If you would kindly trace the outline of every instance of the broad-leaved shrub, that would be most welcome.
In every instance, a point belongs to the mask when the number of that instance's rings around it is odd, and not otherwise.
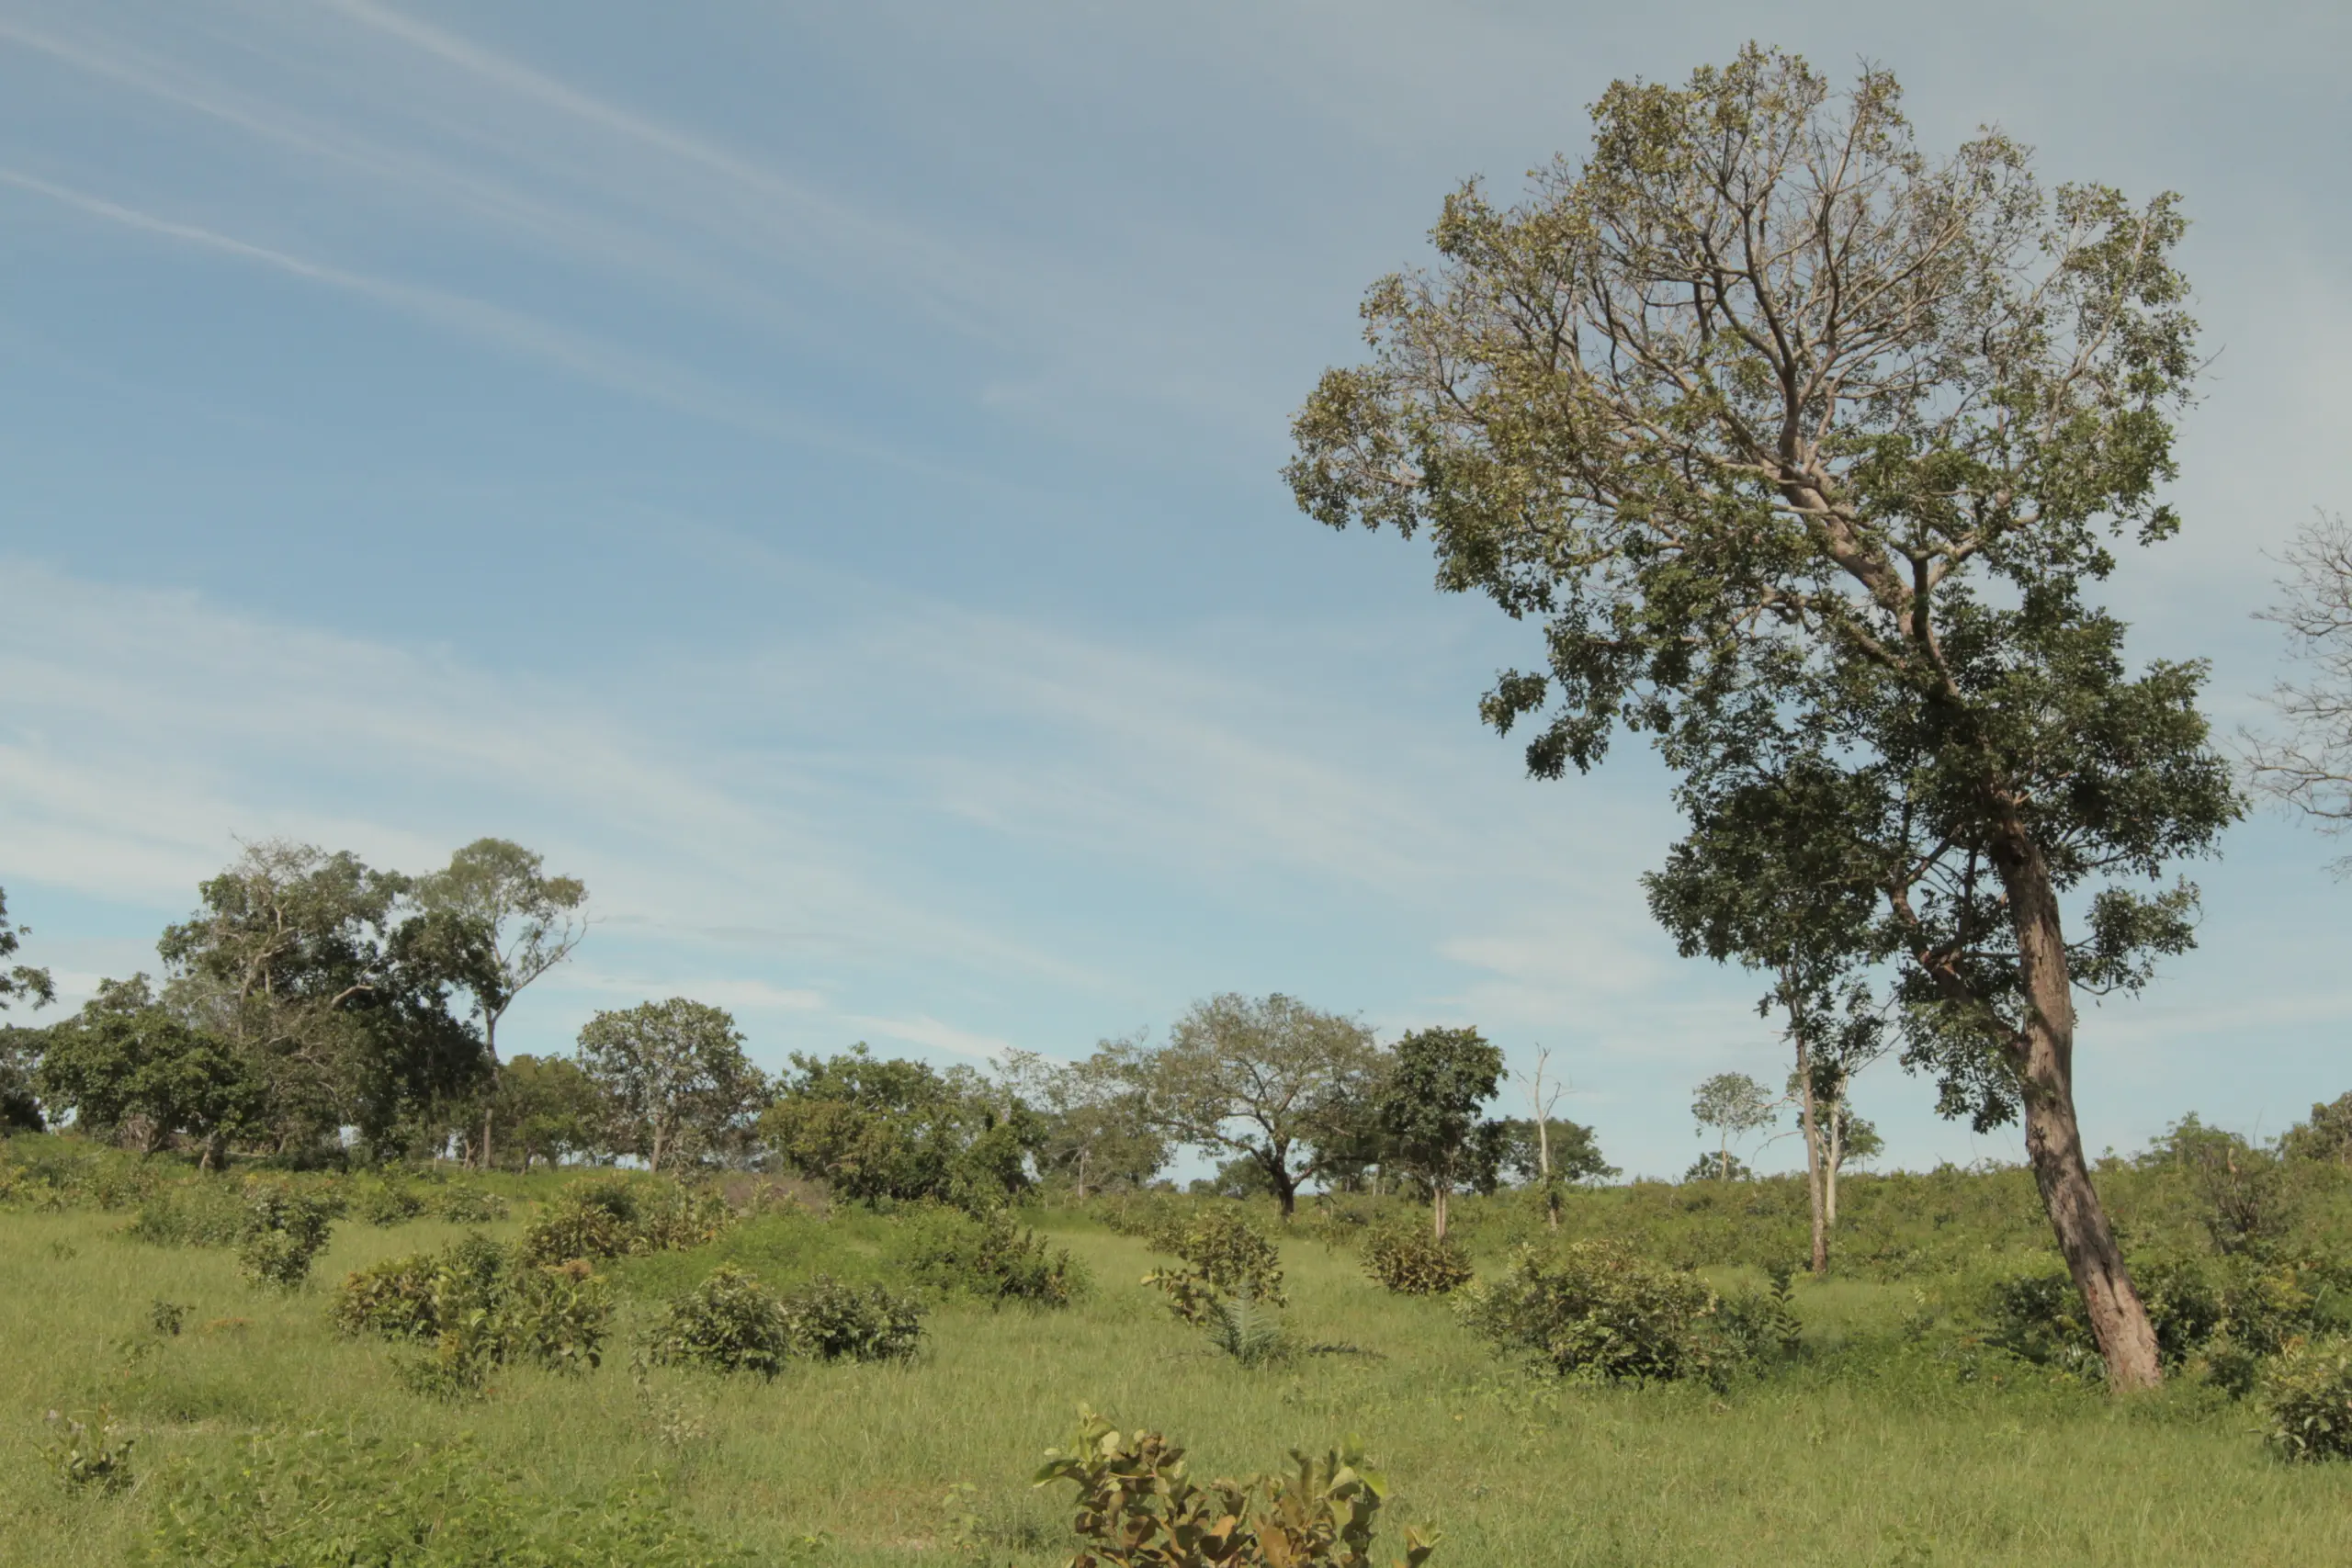
[[[1705,1371],[1708,1363],[1700,1326],[1714,1303],[1712,1292],[1694,1276],[1652,1264],[1616,1241],[1592,1238],[1549,1249],[1521,1247],[1499,1279],[1476,1281],[1455,1294],[1456,1308],[1465,1324],[1504,1350],[1531,1353],[1561,1373],[1628,1381],[1667,1381]]]
[[[1371,1229],[1363,1243],[1363,1258],[1366,1274],[1392,1292],[1415,1295],[1445,1294],[1468,1282],[1475,1273],[1466,1252],[1455,1240],[1436,1238],[1426,1226],[1410,1223],[1381,1224]]]
[[[1089,1410],[1069,1449],[1050,1450],[1034,1483],[1040,1486],[1067,1482],[1076,1487],[1074,1528],[1081,1543],[1069,1568],[1371,1568],[1374,1525],[1386,1488],[1351,1445],[1317,1457],[1293,1450],[1294,1471],[1196,1483],[1189,1475],[1185,1450],[1154,1432],[1124,1433]],[[1421,1568],[1437,1543],[1408,1528],[1399,1568]]]
[[[2283,1456],[2299,1461],[2352,1459],[2352,1337],[2334,1337],[2323,1340],[2291,1345],[2280,1352],[2263,1371],[2261,1385],[2270,1442]]]

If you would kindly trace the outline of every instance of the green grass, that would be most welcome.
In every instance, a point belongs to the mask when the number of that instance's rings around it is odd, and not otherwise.
[[[120,1213],[0,1213],[0,1505],[6,1560],[64,1568],[129,1562],[153,1524],[157,1472],[179,1457],[225,1450],[259,1426],[348,1427],[400,1443],[445,1444],[466,1433],[544,1490],[580,1495],[652,1476],[691,1521],[774,1560],[865,1564],[952,1562],[951,1512],[969,1508],[999,1562],[1048,1563],[1069,1551],[1061,1502],[1025,1484],[1043,1450],[1068,1434],[1080,1402],[1185,1440],[1209,1473],[1269,1468],[1289,1449],[1360,1434],[1390,1475],[1394,1517],[1442,1529],[1441,1565],[1543,1564],[2297,1564],[2352,1562],[2352,1465],[2288,1466],[2259,1446],[2254,1411],[2188,1385],[2128,1404],[2003,1359],[1969,1381],[1928,1349],[1896,1349],[1891,1327],[1916,1302],[1911,1283],[1856,1280],[1798,1288],[1815,1358],[1776,1378],[1731,1388],[1609,1389],[1545,1383],[1499,1361],[1458,1328],[1443,1303],[1385,1296],[1343,1254],[1306,1241],[1286,1247],[1294,1324],[1305,1340],[1355,1346],[1250,1373],[1206,1350],[1135,1283],[1152,1261],[1139,1244],[1067,1216],[1050,1223],[1097,1279],[1092,1295],[1063,1313],[946,1304],[934,1311],[926,1353],[911,1366],[797,1366],[771,1383],[657,1371],[633,1378],[626,1342],[584,1380],[509,1369],[486,1402],[448,1407],[404,1392],[387,1347],[339,1338],[325,1323],[322,1288],[287,1297],[243,1285],[226,1250],[154,1247],[122,1239]],[[634,1320],[722,1256],[786,1284],[821,1267],[844,1277],[890,1278],[892,1222],[857,1213],[836,1221],[754,1221],[702,1253],[633,1260],[621,1268]],[[139,1487],[118,1498],[68,1495],[44,1462],[42,1411],[106,1405],[135,1438]],[[389,1229],[340,1224],[318,1277],[445,1242],[467,1228],[427,1221]],[[147,1326],[157,1296],[188,1303],[187,1330],[166,1340]],[[977,1490],[953,1511],[944,1498],[960,1482]]]

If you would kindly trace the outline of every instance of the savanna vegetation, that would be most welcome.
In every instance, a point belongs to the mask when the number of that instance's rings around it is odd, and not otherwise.
[[[1123,1565],[2325,1562],[2352,1560],[2351,1093],[2265,1144],[2188,1115],[2134,1156],[2091,1155],[2075,1109],[2075,994],[2142,991],[2196,937],[2197,888],[2179,875],[2266,790],[2335,829],[2352,819],[2352,540],[2323,522],[2296,544],[2279,620],[2311,671],[2236,772],[2210,738],[2193,655],[2137,660],[2099,593],[2124,554],[2172,535],[2173,423],[2204,363],[2174,256],[2185,223],[2175,197],[2040,182],[2028,150],[1990,130],[1939,158],[1918,148],[1883,71],[1838,92],[1798,59],[1756,48],[1679,87],[1619,83],[1595,106],[1592,147],[1503,207],[1474,182],[1444,201],[1432,268],[1379,281],[1364,302],[1369,360],[1327,373],[1297,416],[1290,484],[1311,517],[1432,540],[1441,583],[1543,627],[1543,667],[1502,676],[1481,709],[1542,777],[1594,767],[1620,733],[1657,746],[1688,829],[1645,882],[1651,910],[1686,955],[1753,972],[1772,1065],[1690,1086],[1700,1156],[1679,1181],[1622,1180],[1542,1051],[1525,1073],[1468,1023],[1381,1032],[1291,995],[1219,995],[1076,1062],[1019,1053],[984,1072],[845,1049],[766,1072],[725,1010],[679,996],[596,1013],[567,1055],[500,1055],[500,1023],[587,935],[588,888],[491,838],[416,875],[288,841],[251,845],[159,939],[156,971],[105,980],[70,1017],[31,1024],[57,990],[1,903],[0,1534],[11,1562],[342,1568],[812,1562]],[[2020,1124],[2022,1164],[1909,1171],[1851,1103],[1855,1078],[1891,1057],[1979,1131]],[[1759,1178],[1750,1163],[1777,1132],[1800,1140],[1802,1175]]]

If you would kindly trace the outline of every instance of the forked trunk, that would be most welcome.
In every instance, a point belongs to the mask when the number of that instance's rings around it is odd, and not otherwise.
[[[2021,825],[2014,824],[1993,839],[1993,856],[2009,900],[2027,1011],[2009,1055],[2021,1086],[2028,1156],[2055,1235],[2079,1292],[2111,1388],[2119,1392],[2157,1387],[2163,1379],[2154,1328],[2132,1280],[2113,1229],[2094,1188],[2084,1153],[2072,1090],[2073,1008],[2067,957],[2056,897],[2040,847]]]

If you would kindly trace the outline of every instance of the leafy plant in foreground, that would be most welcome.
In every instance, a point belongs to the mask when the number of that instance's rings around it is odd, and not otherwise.
[[[1069,1450],[1049,1450],[1035,1485],[1069,1481],[1077,1490],[1074,1528],[1082,1543],[1068,1568],[1368,1568],[1374,1524],[1386,1487],[1377,1473],[1367,1469],[1352,1440],[1317,1458],[1293,1450],[1294,1472],[1196,1484],[1188,1474],[1184,1449],[1150,1431],[1125,1434],[1092,1411],[1081,1411],[1081,1426]],[[1402,1568],[1420,1568],[1437,1543],[1408,1528]]]
[[[2290,1347],[2270,1363],[2261,1382],[2269,1420],[2268,1438],[2274,1448],[2291,1460],[2352,1459],[2352,1337],[2340,1337]]]
[[[51,1408],[44,1417],[52,1431],[48,1452],[52,1468],[68,1489],[78,1491],[95,1490],[108,1495],[119,1494],[131,1484],[130,1453],[135,1439],[119,1433],[103,1405],[93,1422],[85,1423]]]
[[[1143,1283],[1159,1287],[1169,1298],[1170,1312],[1186,1323],[1204,1327],[1214,1315],[1216,1304],[1229,1296],[1246,1293],[1255,1302],[1276,1307],[1287,1304],[1279,1252],[1272,1242],[1251,1226],[1238,1209],[1221,1204],[1177,1220],[1146,1238],[1156,1250],[1173,1253],[1189,1266],[1182,1269],[1157,1269],[1144,1277]]]

